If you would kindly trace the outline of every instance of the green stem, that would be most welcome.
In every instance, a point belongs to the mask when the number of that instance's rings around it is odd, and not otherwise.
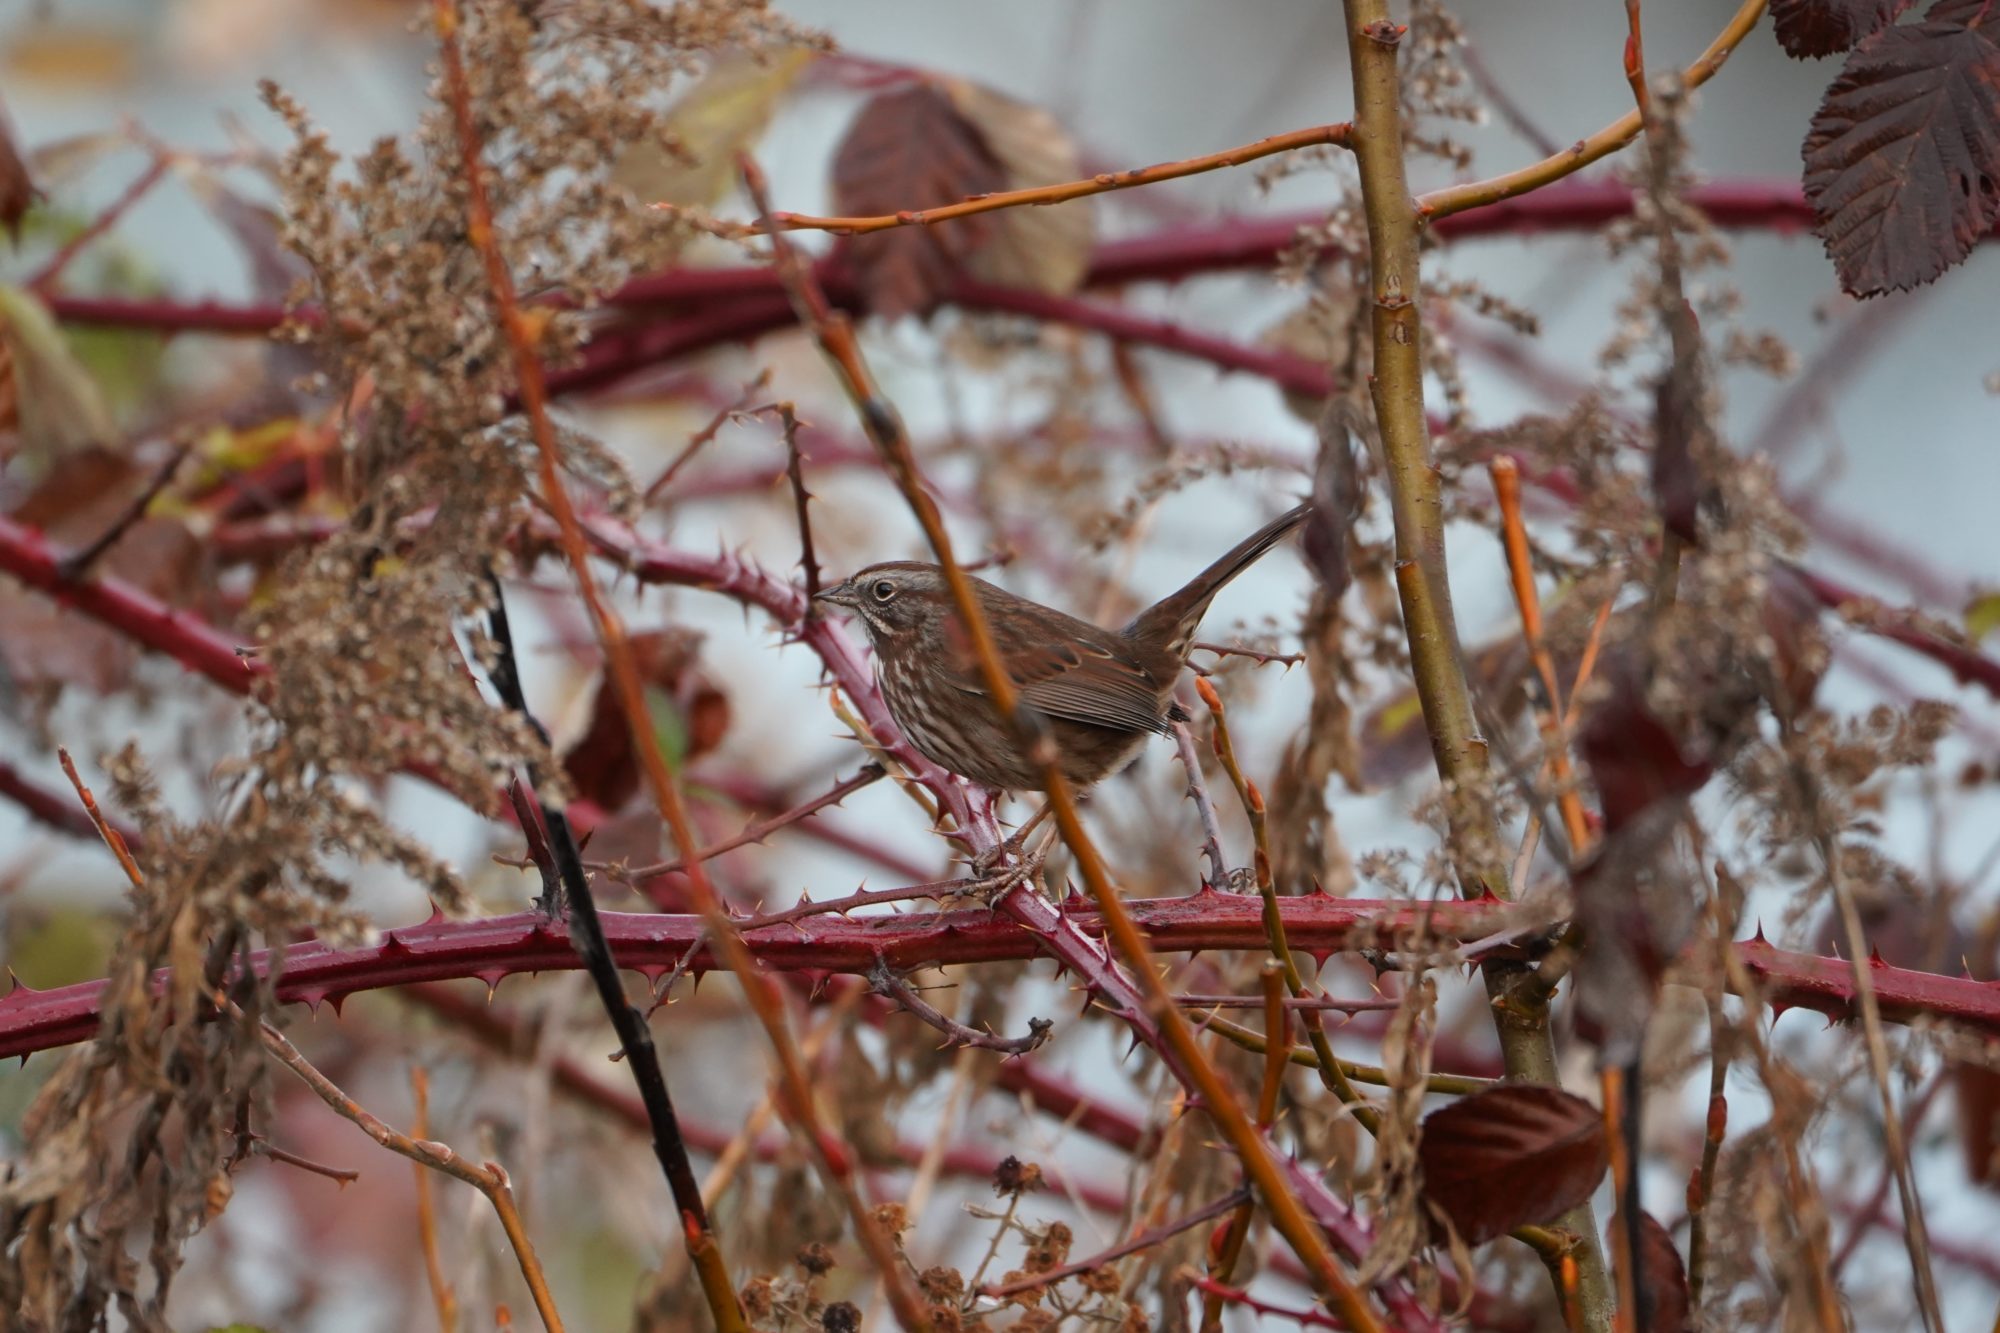
[[[1344,0],[1356,110],[1352,143],[1358,163],[1370,248],[1374,372],[1371,391],[1383,444],[1394,529],[1397,580],[1415,681],[1440,776],[1446,786],[1452,852],[1464,896],[1508,896],[1507,871],[1492,815],[1480,795],[1487,783],[1487,748],[1477,726],[1459,646],[1446,571],[1441,487],[1431,454],[1423,392],[1418,206],[1407,180],[1397,48],[1405,30],[1390,19],[1386,0]],[[1559,1082],[1549,1022],[1549,997],[1521,964],[1495,960],[1481,964],[1509,1079],[1555,1086]],[[1594,1216],[1587,1205],[1566,1214],[1558,1224],[1575,1234],[1576,1296],[1587,1329],[1610,1330],[1614,1305]]]

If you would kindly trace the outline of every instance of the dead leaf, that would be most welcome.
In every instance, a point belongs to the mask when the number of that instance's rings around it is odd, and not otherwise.
[[[2000,17],[1987,0],[1941,0],[1922,23],[1887,27],[1860,45],[1831,86],[1804,142],[1805,193],[1815,212],[1815,228],[1850,295],[1867,296],[1924,285],[1961,261],[2000,218]]]
[[[1690,1294],[1684,1262],[1668,1229],[1649,1213],[1641,1213],[1639,1219],[1639,1252],[1637,1256],[1637,1300],[1645,1317],[1636,1323],[1652,1333],[1684,1333],[1692,1327]]]
[[[1076,291],[1088,268],[1095,230],[1093,208],[1087,199],[1054,205],[1010,208],[997,213],[991,235],[968,258],[965,270],[977,279],[1059,295]],[[978,132],[1006,175],[1005,190],[1036,188],[1079,178],[1082,169],[1076,144],[1050,112],[964,80],[948,80],[944,86],[954,106]]]
[[[40,301],[20,287],[0,284],[0,333],[11,354],[12,391],[16,399],[23,452],[44,464],[65,453],[93,444],[109,444],[116,432],[96,383],[73,354],[58,326]]]
[[[1466,1243],[1480,1244],[1521,1226],[1548,1222],[1589,1199],[1609,1167],[1609,1154],[1602,1115],[1592,1104],[1556,1088],[1534,1085],[1492,1087],[1459,1100],[1425,1117],[1419,1151],[1424,1197],[1439,1209]]]
[[[978,129],[941,87],[926,83],[877,97],[864,106],[835,154],[832,185],[836,211],[844,216],[876,216],[954,203],[968,196],[1007,189],[1007,170]],[[974,252],[985,243],[997,224],[997,214],[982,214],[930,227],[906,227],[845,238],[837,250],[852,267],[870,310],[888,318],[927,312],[937,304]]]
[[[802,46],[756,56],[744,52],[719,59],[669,110],[661,126],[664,138],[651,138],[625,145],[611,166],[610,179],[643,202],[665,202],[688,206],[706,206],[719,200],[737,180],[736,154],[755,145],[767,130],[778,104],[817,53]]]
[[[109,693],[125,685],[136,656],[131,640],[43,597],[10,583],[0,585],[0,621],[7,629],[0,637],[0,672],[20,690],[76,685],[94,693]],[[97,540],[127,511],[130,502],[149,481],[152,472],[102,448],[88,447],[58,457],[37,486],[9,515],[16,523],[42,531],[60,546],[74,550]],[[133,523],[93,568],[172,604],[184,602],[193,588],[201,568],[200,546],[179,520],[150,514]]]

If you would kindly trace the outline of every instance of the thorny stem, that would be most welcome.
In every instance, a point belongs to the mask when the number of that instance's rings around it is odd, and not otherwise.
[[[1488,782],[1486,744],[1478,732],[1452,610],[1445,564],[1443,507],[1438,475],[1432,463],[1423,391],[1423,333],[1420,310],[1419,210],[1408,186],[1397,48],[1404,30],[1391,21],[1386,0],[1343,0],[1356,107],[1354,140],[1370,246],[1374,370],[1371,391],[1383,445],[1395,534],[1396,575],[1415,682],[1440,777],[1446,789],[1451,842],[1464,896],[1507,895],[1506,866],[1493,854],[1498,832],[1478,796]],[[1509,1077],[1518,1081],[1560,1086],[1546,996],[1520,984],[1525,974],[1518,965],[1489,960],[1481,965]],[[1609,1328],[1613,1301],[1593,1213],[1587,1203],[1564,1215],[1558,1224],[1578,1237],[1573,1259],[1580,1304],[1592,1333]]]
[[[989,625],[922,481],[902,425],[876,392],[850,326],[834,312],[781,236],[773,233],[774,259],[803,323],[808,325],[837,373],[867,432],[927,535],[976,658],[989,701],[1006,731],[1019,736],[1029,757],[1041,769],[1052,815],[1118,954],[1125,959],[1154,1030],[1134,1029],[1156,1040],[1236,1151],[1273,1217],[1273,1224],[1305,1265],[1319,1294],[1359,1333],[1380,1333],[1382,1324],[1337,1263],[1323,1236],[1227,1083],[1206,1059],[1194,1032],[1174,1003],[1146,940],[1112,884],[1100,855],[1084,829],[1058,755],[1045,728],[1030,739],[1031,716],[1018,708],[1016,691],[1000,659]],[[744,156],[743,175],[761,216],[769,217],[761,172]],[[1019,884],[1002,896],[997,905],[1011,914],[1034,907],[1034,890]]]
[[[249,954],[246,970],[261,976],[277,971],[276,1000],[316,1005],[331,998],[422,982],[477,978],[494,983],[510,975],[578,968],[582,963],[564,932],[537,912],[465,921],[430,920],[388,932],[375,944],[338,951],[316,940]],[[882,958],[903,969],[1037,958],[1055,947],[1039,917],[1024,924],[997,917],[985,908],[840,919],[831,915],[847,904],[835,898],[756,929],[754,948],[763,967],[777,972],[864,974]],[[1498,904],[1344,899],[1315,895],[1281,900],[1288,936],[1302,950],[1333,952],[1422,925],[1443,939],[1483,937],[1508,919]],[[1846,1021],[1857,1017],[1850,963],[1844,959],[1782,951],[1756,938],[1730,944],[1729,992]],[[1204,893],[1128,904],[1150,941],[1160,952],[1267,949],[1260,904],[1238,895]],[[2000,1036],[2000,984],[1871,964],[1874,991],[1885,1022],[1945,1021],[1986,1037]],[[41,991],[19,986],[0,997],[0,1059],[83,1042],[97,1028],[105,982],[96,980]],[[685,914],[605,912],[601,921],[623,967],[659,977],[693,954],[692,969],[702,974],[726,966],[710,950],[705,920]],[[1104,928],[1086,903],[1067,902],[1059,919],[1062,945],[1093,944]],[[1061,955],[1070,967],[1090,966],[1086,953]],[[911,896],[945,897],[942,883]],[[168,978],[163,971],[150,984],[162,991]]]
[[[871,970],[867,979],[872,992],[891,1000],[901,1008],[944,1035],[946,1047],[973,1048],[991,1050],[1006,1056],[1018,1056],[1036,1049],[1048,1040],[1053,1026],[1049,1020],[1034,1017],[1028,1021],[1028,1034],[1017,1038],[1006,1038],[964,1024],[925,1001],[906,978],[885,964]]]
[[[1187,794],[1195,803],[1204,834],[1203,852],[1209,863],[1211,885],[1219,889],[1228,887],[1229,872],[1222,846],[1222,835],[1216,809],[1201,775],[1199,760],[1191,733],[1186,723],[1177,721],[1171,725],[1177,752],[1188,779]]]
[[[777,815],[753,822],[736,835],[700,849],[690,856],[637,867],[618,867],[615,872],[618,878],[631,882],[685,871],[691,863],[707,861],[732,850],[765,841],[772,833],[808,818],[829,807],[837,805],[849,795],[882,779],[886,771],[879,763],[871,762],[849,777],[841,780],[828,790]]]
[[[1246,145],[1203,156],[1153,166],[1099,174],[1089,179],[968,197],[954,204],[877,216],[849,217],[821,217],[784,212],[766,213],[743,234],[760,234],[780,230],[821,230],[841,234],[861,234],[914,225],[927,225],[1018,206],[1047,206],[1102,193],[1144,186],[1235,166],[1299,148],[1346,145],[1351,126],[1343,123],[1318,126],[1271,136]],[[673,209],[673,205],[655,204],[656,208]]]
[[[1491,179],[1454,186],[1425,194],[1418,202],[1420,220],[1427,225],[1456,213],[1491,205],[1533,191],[1572,174],[1629,145],[1638,138],[1645,122],[1640,110],[1636,108],[1566,149],[1541,161]],[[1698,87],[1714,75],[1763,16],[1767,0],[1747,0],[1701,56],[1684,70],[1683,79],[1688,90]]]

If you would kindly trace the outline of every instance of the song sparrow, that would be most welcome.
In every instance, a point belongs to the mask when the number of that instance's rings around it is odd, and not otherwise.
[[[1309,503],[1290,510],[1253,534],[1182,588],[1141,613],[1121,631],[1107,630],[971,578],[1002,660],[1023,704],[1043,716],[1058,746],[1065,778],[1078,787],[1089,786],[1131,761],[1149,734],[1164,733],[1177,715],[1168,703],[1199,622],[1216,592],[1300,524],[1310,512]],[[977,662],[939,567],[914,561],[873,564],[818,598],[858,614],[875,651],[878,675],[888,707],[917,750],[952,772],[1001,790],[1038,789],[1042,779],[990,706]]]

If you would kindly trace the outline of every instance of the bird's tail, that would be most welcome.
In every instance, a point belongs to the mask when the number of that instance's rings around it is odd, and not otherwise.
[[[1310,514],[1313,506],[1307,501],[1284,513],[1234,547],[1178,591],[1143,612],[1124,631],[1128,637],[1145,641],[1158,637],[1177,658],[1183,658],[1214,595],[1300,525]]]

